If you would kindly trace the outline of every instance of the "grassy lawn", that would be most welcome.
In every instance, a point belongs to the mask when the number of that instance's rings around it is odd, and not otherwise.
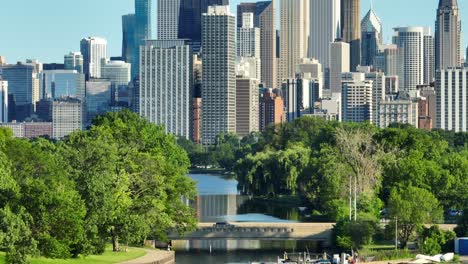
[[[113,253],[111,247],[108,247],[103,255],[91,255],[86,257],[82,257],[77,259],[62,260],[58,259],[36,258],[31,258],[31,264],[84,264],[88,263],[93,264],[109,264],[122,262],[128,260],[134,259],[145,255],[146,253],[143,249],[131,248],[128,249],[128,252],[119,252]],[[5,264],[5,253],[0,252],[0,264]]]

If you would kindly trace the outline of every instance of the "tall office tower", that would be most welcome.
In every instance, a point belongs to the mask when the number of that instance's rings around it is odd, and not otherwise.
[[[151,38],[152,34],[151,25],[152,27],[152,13],[153,15],[152,0],[135,0],[135,40],[137,45],[136,47],[139,51],[139,46],[145,44],[145,41]]]
[[[101,115],[106,113],[110,111],[110,107],[112,102],[112,85],[109,80],[101,79],[92,79],[86,83],[86,118],[88,122],[92,122],[92,121],[97,115]]]
[[[365,73],[365,79],[372,82],[372,110],[373,114],[372,123],[377,124],[378,118],[377,113],[379,109],[379,105],[380,101],[385,99],[386,91],[386,75],[382,72],[372,72],[370,66],[357,66],[357,72]]]
[[[237,12],[237,27],[242,27],[242,13],[254,13],[254,27],[260,28],[260,48],[261,70],[261,82],[267,87],[275,87],[277,84],[277,65],[276,52],[277,46],[276,35],[276,0],[270,1],[262,1],[254,3],[242,3],[238,5]]]
[[[61,139],[78,130],[82,130],[84,122],[83,115],[83,104],[81,100],[74,98],[63,97],[63,98],[54,99],[52,105],[52,124],[53,122],[52,137],[54,139]]]
[[[281,89],[275,89],[267,88],[261,92],[260,97],[260,118],[259,123],[260,127],[260,131],[264,132],[269,125],[276,124],[280,124],[285,122],[284,106],[284,102],[281,93]]]
[[[236,134],[241,137],[244,137],[250,135],[250,133],[259,131],[259,80],[241,77],[238,77],[236,81]]]
[[[140,85],[140,115],[153,123],[164,125],[167,133],[187,138],[191,138],[191,133],[193,98],[193,57],[191,53],[191,48],[187,40],[148,40],[145,46],[141,46]]]
[[[398,46],[393,44],[387,45],[380,45],[377,53],[374,59],[374,63],[373,65],[375,70],[379,71],[383,71],[387,76],[399,76],[402,81],[403,74],[403,49],[399,48]]]
[[[418,128],[419,124],[419,113],[418,102],[411,99],[408,95],[404,93],[399,95],[394,99],[388,98],[379,102],[378,112],[377,114],[378,116],[376,125],[381,128],[386,128],[390,125],[395,123],[404,124],[409,124],[417,128]]]
[[[68,54],[64,55],[64,69],[67,70],[75,70],[79,73],[83,73],[83,66],[84,62],[83,55],[80,53],[82,52],[71,52]]]
[[[311,106],[313,106],[313,102],[311,102],[310,91],[310,80],[305,79],[301,78],[291,78],[284,81],[282,85],[282,92],[284,100],[284,105],[286,117],[287,122],[291,122],[305,114],[309,114],[312,113]]]
[[[178,39],[190,39],[194,52],[199,52],[200,50],[202,39],[202,14],[207,12],[209,6],[219,5],[221,6],[225,6],[229,5],[229,0],[180,0],[179,24],[179,28]]]
[[[374,58],[377,53],[379,48],[382,44],[383,40],[383,29],[381,21],[379,17],[378,18],[373,9],[371,8],[361,22],[361,31],[362,29],[361,38],[361,65],[368,66],[374,65]]]
[[[330,68],[330,43],[341,37],[341,4],[340,0],[313,0],[310,4],[310,34],[308,52],[308,57],[318,59],[325,69]]]
[[[3,80],[8,81],[8,92],[11,100],[9,105],[10,107],[10,120],[15,120],[20,122],[29,117],[34,111],[34,106],[37,101],[39,101],[39,81],[37,69],[35,65],[27,63],[20,63],[20,62],[15,65],[6,65],[1,67],[1,69]]]
[[[118,86],[122,85],[127,86],[131,80],[131,64],[123,61],[111,61],[103,58],[101,65],[101,77],[110,81],[115,85]]]
[[[0,123],[7,123],[8,121],[8,81],[2,80],[1,76],[0,79]]]
[[[459,10],[457,0],[439,0],[439,3],[437,11],[437,16],[435,26],[435,69],[444,69],[448,67],[457,67],[461,65],[462,56],[461,51],[461,24]]]
[[[289,1],[280,1],[280,24],[281,28],[280,49],[280,67],[281,79],[295,78],[295,73],[296,67],[299,63],[301,58],[307,57],[307,53],[309,36],[309,18],[310,20],[309,11],[309,0],[291,0]]]
[[[202,78],[203,82],[202,93],[203,102],[202,103],[202,140],[203,144],[214,144],[218,135],[223,132],[236,132],[236,84],[235,61],[236,48],[235,45],[235,17],[229,12],[229,6],[210,6],[207,13],[203,14],[202,22],[203,40],[202,38],[203,56],[203,63]]]
[[[331,56],[330,67],[330,92],[335,93],[341,92],[341,74],[344,72],[350,72],[350,45],[347,43],[341,41],[337,41],[330,44],[330,52]]]
[[[178,39],[179,24],[180,0],[157,0],[157,40],[171,40]]]
[[[360,12],[360,0],[341,0],[341,26],[342,32],[341,36],[343,41],[350,44],[350,66],[352,71],[355,71],[357,66],[361,64],[361,35]]]
[[[468,68],[448,68],[444,70],[437,70],[436,73],[437,101],[437,128],[459,132],[467,132],[468,130]]]
[[[417,85],[424,84],[424,33],[425,29],[422,27],[402,27],[398,28],[394,28],[395,32],[393,39],[393,43],[403,50],[403,61],[402,63],[403,67],[402,82],[401,89],[411,94],[415,92]]]
[[[315,59],[303,58],[300,62],[296,69],[296,73],[307,79],[314,80],[318,83],[319,87],[319,91],[323,91],[324,81],[324,75],[322,65],[319,61]]]
[[[434,37],[431,35],[430,28],[426,28],[426,31],[424,37],[424,84],[429,84],[434,81],[435,73],[435,66],[434,45]]]
[[[84,61],[83,70],[87,80],[91,78],[101,78],[101,60],[107,58],[107,42],[105,39],[96,37],[88,37],[90,38],[85,38],[81,40],[81,52],[83,56]]]
[[[134,57],[136,51],[138,46],[136,45],[135,36],[135,14],[128,14],[123,16],[122,17],[122,54],[121,56],[123,60],[129,63],[133,66],[139,63],[139,57]],[[134,69],[137,67],[132,67],[132,79],[140,73]]]
[[[255,27],[254,26],[254,13],[243,13],[243,26],[237,30],[237,56],[239,60],[247,59],[253,61],[255,65],[250,65],[257,68],[255,76],[249,75],[251,76],[247,76],[251,78],[261,79],[261,61],[260,57],[261,53],[260,44],[260,29]]]
[[[75,70],[44,70],[40,75],[40,99],[54,98],[65,97],[75,97],[80,99],[84,99],[85,93],[85,77],[83,73],[79,73]]]

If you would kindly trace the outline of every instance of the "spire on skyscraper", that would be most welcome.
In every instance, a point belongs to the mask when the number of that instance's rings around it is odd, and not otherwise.
[[[439,0],[439,8],[444,7],[457,7],[458,5],[457,0]]]

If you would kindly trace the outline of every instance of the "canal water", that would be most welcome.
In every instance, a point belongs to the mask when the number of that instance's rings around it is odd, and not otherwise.
[[[197,183],[198,195],[193,205],[197,212],[198,221],[204,223],[227,222],[233,223],[238,222],[301,222],[302,218],[299,209],[287,205],[268,202],[239,194],[237,187],[238,182],[234,179],[220,175],[194,174],[189,176]],[[255,261],[272,262],[276,263],[277,257],[286,252],[303,251],[320,252],[320,245],[312,241],[271,241],[249,240],[206,240],[200,241],[193,240],[189,241],[173,241],[173,245],[176,252],[176,264],[204,263],[208,264],[241,263],[250,263]]]

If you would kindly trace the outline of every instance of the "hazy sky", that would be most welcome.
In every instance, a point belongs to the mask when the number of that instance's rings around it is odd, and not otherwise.
[[[12,63],[29,58],[36,58],[43,62],[62,62],[64,54],[70,51],[79,50],[79,42],[81,38],[88,36],[98,36],[105,37],[109,43],[109,56],[121,56],[121,15],[133,12],[133,0],[17,0],[11,1],[1,0],[0,7],[1,11],[0,20],[0,55],[6,56],[8,62]],[[391,42],[392,28],[396,26],[429,26],[433,28],[438,0],[374,0],[374,9],[383,22],[384,28],[385,42]],[[468,0],[459,0],[463,30],[468,24]],[[366,13],[370,6],[370,0],[362,0],[362,16]],[[253,0],[231,0],[232,11],[239,2],[256,2]],[[463,34],[464,48],[468,42],[468,31],[464,30]],[[462,53],[465,54],[465,47]]]

